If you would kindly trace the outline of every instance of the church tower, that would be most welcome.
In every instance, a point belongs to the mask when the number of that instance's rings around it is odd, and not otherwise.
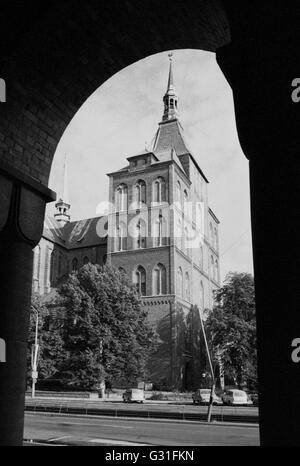
[[[190,389],[201,386],[201,367],[199,342],[192,340],[196,318],[193,313],[196,305],[201,313],[206,309],[211,309],[213,304],[213,293],[219,286],[218,219],[208,205],[208,181],[195,158],[186,145],[183,128],[179,120],[178,101],[173,72],[173,56],[169,53],[169,68],[166,92],[163,96],[163,114],[154,139],[153,147],[148,147],[135,155],[127,157],[128,165],[120,170],[108,174],[110,186],[109,191],[109,202],[111,210],[108,217],[108,238],[107,261],[129,277],[132,281],[150,321],[157,330],[161,342],[159,350],[148,366],[149,380],[163,387],[176,387],[180,389]],[[200,154],[197,159],[201,159],[206,154]]]
[[[67,168],[67,157],[65,156],[63,172],[63,188],[60,196],[59,199],[55,205],[56,211],[55,215],[54,213],[54,218],[55,218],[57,222],[59,222],[62,227],[70,221],[70,217],[69,213],[70,207],[68,192]]]

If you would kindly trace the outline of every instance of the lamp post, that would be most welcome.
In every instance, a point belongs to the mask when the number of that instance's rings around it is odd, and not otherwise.
[[[213,367],[209,349],[205,331],[202,318],[200,309],[197,310],[199,310],[199,314],[202,332],[204,337],[205,345],[209,362],[210,369],[212,380],[211,391],[209,404],[208,409],[208,413],[207,422],[211,422],[211,416],[213,401],[213,397],[215,390],[215,380]]]
[[[32,373],[31,371],[32,381],[32,398],[36,397],[35,396],[35,386],[37,381],[38,375],[37,369],[38,359],[38,351],[39,347],[38,342],[38,324],[39,318],[38,311],[33,305],[32,308],[34,310],[36,318],[35,333],[35,342],[32,346],[31,357],[31,365]]]

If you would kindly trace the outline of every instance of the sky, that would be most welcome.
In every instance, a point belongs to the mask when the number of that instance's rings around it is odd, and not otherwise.
[[[123,69],[100,86],[86,101],[78,111],[66,129],[57,147],[52,166],[49,183],[49,187],[58,193],[62,192],[64,159],[67,154],[68,184],[71,220],[75,220],[93,217],[103,213],[103,205],[108,199],[108,179],[106,175],[127,165],[126,157],[138,154],[152,141],[163,113],[163,96],[166,91],[169,65],[168,51],[150,56]],[[176,91],[179,98],[178,105],[180,122],[183,126],[186,143],[210,183],[208,187],[209,205],[220,220],[219,232],[221,280],[223,280],[228,272],[233,271],[253,273],[251,235],[248,162],[240,147],[236,129],[232,93],[230,87],[217,64],[214,53],[197,50],[173,50],[173,68]],[[54,203],[47,206],[47,213],[51,215],[54,211]]]

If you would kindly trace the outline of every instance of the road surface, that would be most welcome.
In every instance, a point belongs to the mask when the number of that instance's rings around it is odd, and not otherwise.
[[[178,421],[130,419],[106,417],[83,417],[56,415],[30,414],[25,413],[25,421],[24,438],[29,439],[49,441],[53,443],[62,443],[82,445],[149,445],[172,446],[225,445],[232,446],[245,445],[259,445],[258,426],[238,425],[209,425],[202,423]]]

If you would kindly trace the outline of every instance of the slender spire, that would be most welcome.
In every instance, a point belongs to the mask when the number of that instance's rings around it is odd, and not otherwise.
[[[178,98],[176,94],[174,79],[173,72],[173,53],[168,54],[170,64],[169,65],[169,72],[167,90],[163,98],[164,106],[164,112],[162,120],[165,121],[177,119],[178,115],[178,111],[177,107],[178,103]]]
[[[65,154],[64,164],[63,173],[63,188],[62,195],[61,199],[66,203],[69,204],[68,184],[67,167],[67,155]]]
[[[69,213],[70,205],[68,191],[67,165],[67,157],[65,153],[65,156],[63,170],[63,184],[60,196],[58,202],[55,204],[56,212],[54,215],[55,219],[62,225],[64,225],[70,221],[70,217]]]

